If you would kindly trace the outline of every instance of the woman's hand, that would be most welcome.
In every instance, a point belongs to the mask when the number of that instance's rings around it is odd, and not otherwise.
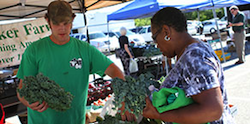
[[[155,119],[159,119],[160,115],[160,114],[157,110],[152,104],[151,100],[147,97],[146,100],[146,106],[143,111],[143,116],[147,118]]]
[[[35,111],[41,112],[45,111],[48,107],[48,104],[46,102],[42,102],[42,104],[39,104],[39,102],[34,102],[36,103],[29,104],[26,106],[32,109],[33,110],[37,110]]]
[[[120,114],[123,121],[136,121],[136,118],[134,114],[130,113],[127,111],[126,110],[124,114],[123,112],[125,109],[125,104],[123,101],[122,106],[122,107],[118,109],[122,112]]]

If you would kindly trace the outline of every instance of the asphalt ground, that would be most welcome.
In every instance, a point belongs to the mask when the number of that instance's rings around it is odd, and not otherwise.
[[[245,52],[246,50],[246,57],[245,55],[246,60],[244,64],[237,65],[233,64],[238,60],[236,53],[234,52],[231,53],[231,58],[229,61],[222,63],[223,69],[224,67],[225,82],[225,86],[227,91],[229,102],[229,103],[234,105],[237,107],[237,111],[234,117],[236,123],[239,124],[250,124],[250,76],[250,42],[246,42],[246,47]]]

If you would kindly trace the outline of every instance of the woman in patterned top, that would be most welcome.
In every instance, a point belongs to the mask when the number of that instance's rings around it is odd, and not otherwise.
[[[226,91],[224,85],[224,78],[223,71],[222,67],[218,58],[212,49],[206,44],[198,40],[191,37],[187,32],[187,26],[186,19],[183,13],[178,9],[171,7],[167,7],[162,9],[155,14],[151,20],[152,33],[152,37],[154,41],[163,54],[164,55],[170,58],[177,56],[177,62],[163,83],[161,88],[167,88],[178,87],[184,90],[186,97],[191,97],[194,101],[194,103],[188,106],[165,112],[160,114],[152,104],[150,100],[146,98],[146,106],[144,109],[143,116],[149,118],[155,119],[159,119],[163,121],[167,124],[172,124],[172,122],[178,123],[193,124],[198,124],[210,122],[210,124],[234,124],[229,108],[228,103]]]

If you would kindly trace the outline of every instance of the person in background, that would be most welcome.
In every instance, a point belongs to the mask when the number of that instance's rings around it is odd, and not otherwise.
[[[169,88],[178,87],[184,90],[186,97],[190,97],[193,99],[194,103],[184,107],[160,113],[157,110],[152,104],[149,98],[146,98],[146,106],[143,111],[143,116],[147,118],[163,120],[167,124],[172,124],[172,122],[184,124],[200,124],[210,122],[210,124],[234,124],[233,118],[230,113],[226,90],[224,84],[224,78],[223,69],[217,56],[209,45],[198,40],[189,35],[187,31],[187,23],[186,19],[184,15],[179,9],[172,7],[166,7],[157,12],[151,19],[152,38],[164,55],[170,58],[177,56],[177,61],[165,80],[162,84],[160,88]]]
[[[28,107],[28,123],[31,124],[85,124],[85,109],[87,101],[89,78],[89,74],[98,73],[101,77],[105,74],[113,78],[118,77],[124,80],[124,76],[120,69],[110,60],[103,54],[93,46],[87,43],[69,36],[72,27],[72,23],[75,16],[69,3],[65,1],[60,0],[51,2],[48,7],[48,11],[45,17],[51,29],[52,34],[51,35],[34,42],[26,49],[23,55],[17,76],[20,80],[19,89],[23,86],[22,80],[27,76],[34,76],[41,73],[53,80],[66,90],[64,91],[70,92],[74,97],[71,104],[71,108],[67,111],[61,112],[51,109],[45,101],[41,103],[37,102],[33,103],[29,103],[24,97],[20,97],[18,92],[17,96],[24,105]],[[123,119],[130,121],[134,119],[132,114],[126,112],[125,115],[122,115]]]
[[[125,27],[121,27],[120,32],[121,36],[120,34],[119,41],[120,47],[119,54],[121,61],[123,65],[125,75],[130,75],[129,67],[130,59],[134,58],[133,57],[131,50],[130,52],[128,37],[126,35],[127,31]]]
[[[244,13],[240,12],[237,6],[231,6],[229,9],[231,13],[233,16],[232,22],[229,22],[228,27],[232,27],[234,32],[234,41],[236,49],[237,54],[239,59],[235,64],[241,64],[245,62],[245,41],[244,43],[246,33],[245,30],[245,17]]]

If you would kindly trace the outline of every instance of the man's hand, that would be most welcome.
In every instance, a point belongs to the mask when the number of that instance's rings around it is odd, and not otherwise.
[[[35,110],[39,112],[43,112],[44,111],[48,108],[48,104],[45,102],[44,102],[41,104],[38,103],[40,102],[34,102],[36,103],[29,104],[26,106],[32,109],[33,110]]]
[[[232,27],[233,25],[230,21],[227,27]]]
[[[122,112],[120,114],[123,121],[136,121],[136,118],[134,114],[130,113],[127,111],[126,110],[124,114],[123,112],[125,109],[125,104],[123,101],[122,106],[122,107],[118,109]]]
[[[41,112],[45,111],[48,107],[48,104],[45,102],[44,102],[41,104],[38,103],[40,102],[35,102],[31,104],[30,105],[28,101],[23,98],[25,97],[20,97],[19,93],[17,91],[17,96],[20,101],[21,102],[26,106],[32,109],[33,110],[37,110],[35,111]],[[19,87],[17,88],[21,89],[23,85],[22,84],[23,80],[20,80],[19,85]]]
[[[157,110],[152,104],[151,100],[147,97],[146,100],[146,106],[143,111],[143,116],[147,118],[155,119],[159,119],[160,115],[160,114]]]

